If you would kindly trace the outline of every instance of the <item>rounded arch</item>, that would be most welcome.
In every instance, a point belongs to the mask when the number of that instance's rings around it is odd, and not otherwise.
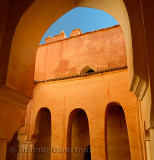
[[[42,115],[44,111],[48,111],[50,114],[51,117],[51,113],[49,109],[45,107],[43,107],[39,109],[36,115],[36,117],[34,125],[34,129],[33,133],[32,138],[36,138],[34,137],[38,136],[39,132],[39,127],[40,121],[42,117]]]
[[[34,131],[34,135],[32,135],[31,140],[34,145],[32,149],[36,150],[35,151],[33,155],[33,159],[35,160],[39,159],[40,160],[46,159],[47,160],[51,160],[51,139],[52,132],[51,121],[51,114],[48,108],[43,107],[38,111],[35,123]]]
[[[120,103],[115,101],[111,102],[109,102],[106,107],[106,113],[107,113],[109,108],[112,106],[121,106],[122,107]]]
[[[106,156],[108,160],[110,160],[114,158],[115,160],[122,159],[131,159],[131,157],[129,141],[128,133],[126,120],[125,118],[125,114],[122,106],[117,102],[111,102],[107,105],[105,113],[105,137],[106,143],[105,141],[106,147],[105,145],[106,151]]]
[[[108,111],[110,107],[116,106],[120,106],[122,109],[125,115],[125,110],[123,106],[121,106],[123,105],[118,102],[114,101],[111,101],[113,102],[109,102],[106,106],[105,115],[105,122],[106,120]]]
[[[79,108],[77,108],[72,111],[71,112],[68,119],[67,136],[67,147],[69,150],[69,152],[67,152],[67,159],[70,160],[75,158],[79,159],[84,160],[85,156],[84,154],[85,149],[87,152],[87,147],[88,145],[90,149],[90,139],[89,124],[88,117],[86,113],[83,109]],[[79,150],[78,154],[74,154],[74,150],[72,150],[76,148],[77,150],[75,151],[78,151],[78,149],[82,149],[81,153]],[[78,134],[78,138],[76,140],[76,138]],[[80,140],[80,144],[78,144],[79,142]],[[82,123],[80,122],[81,120],[82,122]],[[82,130],[82,132],[79,131]],[[74,131],[75,129],[75,133]],[[86,138],[85,136],[86,134]],[[76,157],[77,156],[79,157]]]
[[[115,101],[114,102],[110,102],[106,105],[105,114],[104,121],[105,121],[104,125],[105,135],[105,149],[107,160],[108,160],[108,156],[107,143],[107,116],[109,108],[114,105],[121,106],[120,103],[119,103]]]

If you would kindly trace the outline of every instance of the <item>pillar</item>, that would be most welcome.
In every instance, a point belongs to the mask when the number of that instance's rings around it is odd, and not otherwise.
[[[146,140],[146,144],[147,156],[147,160],[152,160],[151,157],[151,150],[150,152],[151,148],[150,145],[150,141],[148,140]]]
[[[29,151],[27,157],[28,155],[28,159],[26,160],[33,160],[34,154],[35,154],[35,150],[33,149],[35,149],[35,145],[38,139],[38,137],[33,138],[35,137],[33,137],[31,141],[28,141],[28,148],[30,149],[30,153]]]
[[[18,154],[17,160],[27,160],[27,150],[26,149],[28,148],[28,144],[26,140],[27,140],[27,135],[23,133],[19,133],[18,136],[19,145]]]

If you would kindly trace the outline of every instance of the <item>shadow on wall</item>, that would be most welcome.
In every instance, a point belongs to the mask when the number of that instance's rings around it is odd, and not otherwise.
[[[77,73],[77,69],[75,67],[69,68],[69,61],[67,60],[60,60],[58,66],[54,72],[54,78],[67,77],[67,76],[76,75]]]

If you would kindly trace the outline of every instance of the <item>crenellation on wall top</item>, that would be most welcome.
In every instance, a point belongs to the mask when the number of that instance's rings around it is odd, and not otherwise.
[[[62,40],[66,38],[66,36],[64,32],[65,31],[60,31],[62,32],[58,35],[55,35],[53,38],[49,36],[50,37],[45,38],[46,45],[48,43],[51,43],[57,41]]]
[[[105,28],[104,28],[88,32],[84,33],[83,34],[79,28],[77,28],[71,31],[73,32],[70,33],[70,37],[67,38],[67,39],[80,36],[81,35],[83,35],[93,33],[99,31],[104,31],[110,29],[114,29],[116,27],[120,27],[120,25],[116,25],[111,27]],[[61,31],[61,33],[57,35],[56,34],[53,38],[49,36],[50,37],[45,38],[45,40],[46,44],[62,40],[65,40],[66,39],[66,35],[65,35],[64,31]]]
[[[82,34],[81,30],[77,28],[77,29],[72,30],[71,35],[70,33],[70,37],[74,37]]]

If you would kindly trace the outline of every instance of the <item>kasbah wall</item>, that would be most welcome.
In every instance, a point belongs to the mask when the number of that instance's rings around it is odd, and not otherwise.
[[[67,154],[65,148],[87,148],[89,145],[91,149],[91,160],[141,160],[146,159],[145,149],[142,119],[140,117],[140,102],[129,90],[127,65],[125,44],[123,32],[119,25],[109,28],[82,34],[79,29],[75,29],[67,39],[63,32],[53,38],[50,37],[46,38],[46,44],[40,45],[37,52],[35,71],[35,85],[33,97],[27,108],[26,121],[26,125],[18,133],[19,146],[22,146],[23,142],[28,142],[32,143],[32,147],[38,147],[51,148],[51,152],[43,154],[35,153],[18,154],[19,160],[24,159],[26,154],[27,159],[48,160],[84,160],[88,159],[88,153],[71,151]],[[59,149],[64,149],[63,151]]]

